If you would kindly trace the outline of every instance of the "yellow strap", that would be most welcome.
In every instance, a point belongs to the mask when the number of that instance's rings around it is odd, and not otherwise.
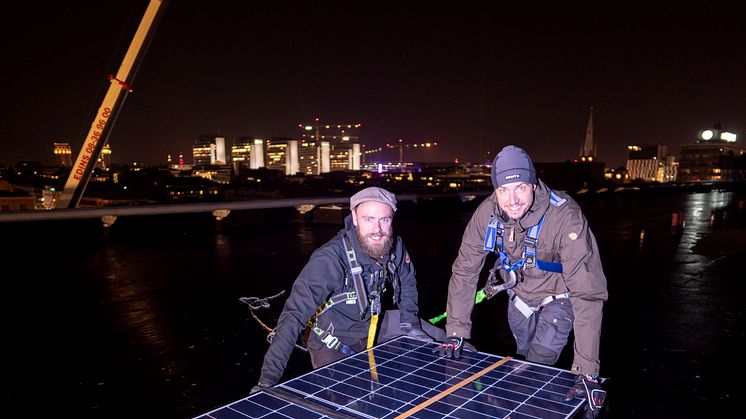
[[[475,380],[503,364],[512,358],[508,356],[500,360],[456,384],[433,397],[401,414],[395,418],[400,419],[406,418],[419,411],[427,407],[464,386],[465,385]]]
[[[368,354],[368,359],[371,372],[371,379],[376,382],[378,382],[378,376],[376,367],[376,363],[372,348],[375,342],[375,339],[377,327],[378,315],[376,314],[372,314],[369,328],[367,344]]]
[[[369,349],[374,346],[377,327],[378,315],[373,313],[370,320],[370,324],[368,334],[367,345],[367,349]]]
[[[372,349],[371,349],[369,350],[368,351],[368,359],[370,370],[371,376],[371,380],[375,382],[379,381],[378,377],[375,356],[374,358],[374,353]]]

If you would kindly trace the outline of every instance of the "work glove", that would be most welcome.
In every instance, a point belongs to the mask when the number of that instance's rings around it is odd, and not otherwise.
[[[593,419],[597,417],[605,401],[606,393],[601,387],[597,378],[588,374],[580,374],[576,376],[574,386],[568,392],[565,397],[565,402],[576,398],[585,398],[587,402],[587,406],[585,412],[586,419]]]
[[[445,356],[447,358],[459,359],[464,345],[464,339],[461,337],[451,336],[453,337],[447,337],[443,342],[439,342],[438,347],[433,350],[433,353],[437,353],[441,356]]]
[[[430,342],[434,340],[428,335],[417,325],[414,326],[410,323],[401,323],[400,328],[405,335],[412,338],[421,341]]]
[[[269,385],[261,383],[257,383],[256,385],[251,388],[250,393],[251,394],[261,391],[266,388],[270,387]]]

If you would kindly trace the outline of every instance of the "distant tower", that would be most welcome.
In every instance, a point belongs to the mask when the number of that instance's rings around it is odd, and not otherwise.
[[[593,136],[593,107],[591,107],[588,122],[585,138],[581,146],[579,156],[579,161],[592,161],[596,160],[596,147]]]
[[[72,167],[72,160],[71,156],[72,152],[71,147],[69,143],[54,143],[54,147],[55,163],[59,166]]]
[[[99,156],[95,167],[105,171],[109,171],[111,167],[111,157],[112,151],[110,146],[107,142],[103,147]]]

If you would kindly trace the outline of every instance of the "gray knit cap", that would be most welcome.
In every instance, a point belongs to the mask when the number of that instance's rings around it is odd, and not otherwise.
[[[537,184],[536,172],[530,156],[522,149],[516,146],[508,145],[498,153],[493,162],[491,172],[493,187],[497,188],[506,184],[516,182],[525,182],[531,184]]]
[[[368,187],[354,194],[350,200],[350,208],[355,209],[360,204],[364,202],[373,201],[383,203],[389,205],[393,211],[396,211],[396,198],[394,194],[384,189],[377,187]]]

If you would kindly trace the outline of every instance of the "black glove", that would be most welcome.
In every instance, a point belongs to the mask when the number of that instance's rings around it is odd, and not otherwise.
[[[601,387],[597,378],[587,374],[580,374],[576,376],[574,386],[568,392],[565,397],[565,402],[575,398],[585,398],[587,402],[587,406],[585,412],[585,417],[589,419],[596,418],[604,404],[606,393]]]
[[[464,345],[464,339],[461,337],[447,337],[444,341],[439,343],[438,347],[433,350],[433,353],[439,353],[440,356],[444,356],[447,358],[459,359],[461,356],[461,352]]]
[[[418,325],[414,326],[410,323],[401,323],[400,328],[405,335],[414,339],[426,342],[430,342],[434,340],[422,330]]]

